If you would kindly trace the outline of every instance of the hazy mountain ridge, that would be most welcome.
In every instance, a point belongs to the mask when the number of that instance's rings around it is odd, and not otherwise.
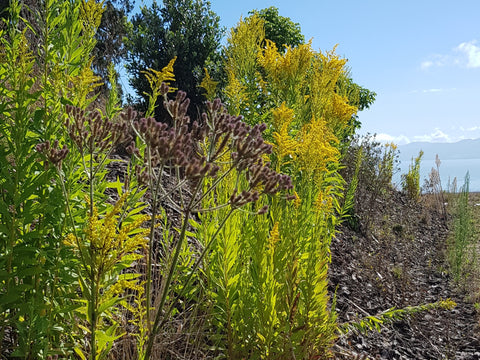
[[[480,159],[480,139],[467,139],[452,143],[441,143],[415,142],[398,146],[400,153],[399,157],[401,161],[409,160],[413,157],[418,156],[420,150],[424,150],[423,160],[428,160],[435,159],[436,155],[439,155],[440,160],[472,159]]]

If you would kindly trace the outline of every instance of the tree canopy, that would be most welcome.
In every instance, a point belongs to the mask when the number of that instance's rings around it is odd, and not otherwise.
[[[198,86],[203,78],[205,65],[210,61],[216,61],[223,31],[220,27],[220,18],[211,10],[209,2],[204,0],[163,0],[163,6],[158,5],[155,0],[150,7],[144,6],[139,13],[132,18],[127,45],[127,69],[131,77],[130,83],[144,104],[147,98],[146,93],[150,92],[149,83],[142,72],[150,69],[159,70],[166,66],[173,58],[177,58],[174,65],[175,87],[186,91],[193,105],[189,108],[194,112],[202,104],[204,97],[201,90]]]
[[[93,54],[95,56],[93,64],[95,71],[105,80],[108,76],[108,67],[110,63],[119,64],[126,54],[126,50],[124,44],[124,39],[127,34],[128,26],[128,22],[127,15],[132,11],[133,7],[130,0],[109,0],[104,3],[104,9],[100,24],[96,34],[97,42]]]
[[[305,38],[301,31],[300,24],[293,22],[290,18],[279,15],[279,9],[274,6],[259,10],[253,10],[249,12],[250,16],[245,19],[243,23],[252,25],[256,22],[263,29],[258,34],[258,39],[252,40],[255,45],[249,60],[244,59],[244,64],[240,67],[248,69],[248,62],[252,62],[254,57],[252,54],[256,51],[256,46],[260,45],[264,52],[268,45],[265,40],[269,40],[274,43],[279,53],[286,54],[288,48],[297,48],[305,44]],[[336,93],[347,98],[350,105],[355,106],[360,111],[368,109],[375,100],[376,93],[355,83],[347,67],[345,71],[341,73],[336,81]],[[353,132],[361,126],[357,112],[352,115],[349,125],[349,131]],[[257,69],[250,65],[250,71],[248,75],[244,74],[248,78],[255,77]],[[237,38],[241,36],[239,25],[231,35]],[[226,50],[227,57],[232,55],[233,47],[229,44]],[[260,38],[261,44],[256,44]],[[246,37],[253,37],[249,33]],[[347,133],[344,137],[348,138]],[[231,97],[234,94],[230,93]]]
[[[305,42],[304,36],[301,32],[301,28],[299,23],[294,23],[290,18],[279,15],[279,9],[274,6],[260,10],[254,10],[249,12],[250,15],[257,15],[259,18],[264,20],[265,38],[273,41],[281,52],[285,52],[285,46],[295,47]]]

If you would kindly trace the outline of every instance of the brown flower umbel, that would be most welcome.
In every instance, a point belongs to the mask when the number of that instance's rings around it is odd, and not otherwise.
[[[55,140],[52,145],[47,139],[47,141],[36,145],[36,151],[45,155],[48,160],[48,162],[52,163],[55,167],[61,167],[62,162],[67,155],[69,151],[66,145],[59,149],[59,144],[58,140]]]
[[[262,161],[262,157],[271,153],[272,147],[263,140],[262,133],[267,128],[265,124],[249,126],[242,121],[242,117],[229,115],[219,99],[212,102],[207,102],[207,112],[202,115],[202,123],[194,122],[190,127],[190,119],[187,115],[189,100],[184,92],[178,91],[175,100],[165,100],[163,104],[172,118],[173,126],[169,127],[166,123],[160,123],[150,117],[134,122],[134,128],[146,144],[147,149],[143,154],[145,167],[137,167],[137,173],[141,181],[146,184],[149,178],[153,174],[152,170],[147,171],[147,166],[158,167],[165,169],[180,169],[181,179],[196,180],[206,177],[217,177],[221,168],[226,171],[235,170],[240,174],[245,173],[249,185],[248,189],[236,190],[231,194],[230,203],[233,207],[239,207],[258,200],[260,194],[274,194],[279,191],[291,189],[292,185],[290,178],[286,175],[278,174]],[[230,168],[219,160],[227,153],[230,157]],[[138,154],[138,150],[132,145],[128,148],[129,152]]]
[[[128,130],[128,121],[122,121],[115,124],[106,117],[102,118],[101,112],[97,111],[89,113],[80,108],[69,105],[66,105],[66,111],[69,116],[66,121],[65,124],[69,136],[79,149],[82,154],[86,152],[92,154],[95,152],[101,153],[108,149],[110,149],[122,142],[127,142],[131,140],[131,136]],[[132,111],[128,112],[126,117],[133,116]]]

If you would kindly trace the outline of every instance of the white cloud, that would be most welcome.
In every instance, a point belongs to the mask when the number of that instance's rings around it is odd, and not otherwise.
[[[402,145],[407,144],[411,142],[409,138],[404,135],[394,136],[388,135],[390,134],[381,133],[375,135],[375,140],[378,141],[382,143],[394,143],[397,145]]]
[[[445,142],[451,143],[466,139],[475,139],[480,138],[480,126],[472,126],[468,127],[464,126],[452,126],[449,131],[445,132],[439,128],[435,128],[432,132],[428,134],[407,136],[403,135],[392,135],[385,133],[375,134],[375,140],[381,143],[394,143],[398,145],[405,145],[414,142],[446,143]]]
[[[431,134],[420,135],[416,136],[413,138],[415,142],[452,142],[453,139],[447,134],[440,130],[440,129],[436,128]]]
[[[462,53],[466,56],[466,66],[470,68],[475,68],[480,67],[480,47],[476,45],[477,41],[473,40],[473,41],[461,43],[455,50]]]
[[[382,133],[375,135],[375,139],[380,142],[392,142],[394,139],[394,137],[390,135]]]
[[[453,66],[457,66],[469,68],[480,68],[480,46],[477,46],[477,40],[473,40],[468,42],[464,42],[453,48],[451,52],[447,54],[433,54],[423,61],[421,62],[420,66],[422,70],[427,70],[434,67]]]
[[[421,68],[423,69],[427,69],[433,66],[435,64],[431,61],[427,60],[428,61],[423,61],[421,64]]]
[[[442,67],[447,65],[453,61],[451,57],[452,56],[447,55],[436,54],[432,55],[431,55],[429,59],[422,62],[420,66],[422,70],[426,70],[432,67]]]
[[[413,90],[409,93],[422,93],[424,94],[431,93],[450,92],[458,90],[455,88],[431,88],[429,89]]]

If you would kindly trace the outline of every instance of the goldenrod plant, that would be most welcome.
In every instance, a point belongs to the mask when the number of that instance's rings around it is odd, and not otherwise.
[[[3,340],[7,330],[13,339],[8,348],[0,349],[1,354],[29,359],[41,359],[56,355],[71,356],[72,342],[70,335],[75,329],[73,311],[76,286],[74,256],[63,243],[63,238],[70,227],[66,220],[66,202],[56,170],[68,152],[62,127],[66,102],[87,107],[94,98],[90,92],[98,83],[90,68],[90,51],[94,44],[93,38],[84,36],[89,31],[94,32],[95,24],[83,21],[84,17],[101,17],[101,9],[81,11],[82,7],[92,5],[92,0],[61,2],[48,0],[42,3],[41,11],[33,13],[16,0],[10,2],[8,21],[2,25],[0,55],[2,59],[0,65],[1,99],[0,114],[1,174],[0,233],[1,243],[0,260],[2,271],[0,283],[1,299],[0,336]],[[41,142],[51,159],[46,163],[34,149]],[[67,171],[68,181],[72,181],[71,173]]]
[[[338,174],[340,155],[338,138],[356,110],[346,99],[335,93],[335,84],[346,63],[332,52],[324,54],[314,52],[309,44],[304,44],[281,53],[272,42],[264,39],[262,21],[254,15],[239,23],[228,41],[226,65],[229,76],[227,90],[237,95],[228,99],[230,111],[241,113],[250,124],[262,119],[267,122],[266,136],[274,148],[268,159],[276,170],[288,173],[292,178],[295,192],[294,199],[270,198],[236,218],[229,218],[231,234],[222,233],[207,260],[209,280],[214,287],[211,292],[213,307],[217,306],[214,325],[219,330],[215,339],[230,358],[327,358],[335,338],[337,328],[335,312],[330,310],[327,273],[330,257],[329,247],[337,223],[338,199],[341,195],[343,181]],[[269,205],[267,217],[251,216],[265,205]],[[221,196],[221,192],[217,192],[210,201]]]
[[[408,306],[401,309],[391,308],[375,316],[367,316],[361,319],[357,322],[351,322],[341,325],[340,328],[343,335],[348,337],[350,334],[358,332],[365,334],[373,330],[380,332],[383,327],[396,321],[414,317],[418,313],[437,309],[450,310],[454,309],[457,305],[454,301],[450,299],[440,300],[436,302],[415,306]]]
[[[423,151],[420,151],[418,156],[414,160],[412,157],[412,162],[409,166],[409,169],[407,173],[402,175],[402,189],[406,192],[410,199],[417,201],[419,200],[421,192],[420,181],[420,169],[421,159],[423,156]]]
[[[165,357],[173,333],[180,338],[184,358],[199,356],[200,351],[229,359],[323,359],[332,357],[332,346],[339,335],[334,302],[329,295],[327,274],[330,262],[330,244],[343,213],[340,204],[345,182],[339,174],[342,149],[356,126],[352,122],[358,106],[340,85],[346,76],[345,61],[332,51],[317,52],[307,43],[281,50],[265,38],[264,21],[255,14],[240,23],[226,42],[226,105],[214,97],[219,88],[206,69],[202,85],[209,99],[199,119],[190,119],[188,94],[168,86],[175,82],[174,57],[162,69],[146,69],[142,72],[150,86],[147,113],[140,115],[130,108],[122,109],[117,89],[112,86],[108,99],[96,99],[100,80],[92,70],[92,51],[104,4],[95,0],[43,1],[34,26],[21,14],[30,10],[11,0],[9,21],[0,30],[0,317],[0,351],[5,357],[31,359],[76,358],[92,360],[114,358],[122,346],[130,346],[131,357],[144,360]],[[385,148],[382,172],[391,177],[394,147]],[[350,209],[357,182],[352,180],[343,211]],[[155,106],[163,101],[164,117],[154,120]],[[393,310],[378,319],[402,317],[404,313]],[[361,177],[360,163],[367,157],[359,154],[354,177]],[[369,328],[377,321],[367,318],[361,325]],[[110,84],[115,84],[114,66],[110,66]]]
[[[219,82],[212,79],[209,73],[207,68],[204,68],[205,74],[203,79],[199,86],[200,87],[204,89],[206,98],[209,101],[213,101],[216,97],[217,91],[217,87]]]
[[[80,234],[69,234],[65,240],[66,245],[72,247],[75,253],[81,261],[78,276],[81,296],[78,300],[81,306],[75,310],[81,320],[78,326],[90,340],[89,342],[82,339],[78,340],[79,345],[74,348],[75,353],[82,359],[106,359],[116,340],[127,334],[120,327],[120,314],[119,309],[116,305],[129,301],[123,297],[126,291],[144,291],[138,279],[142,274],[128,273],[123,273],[122,270],[131,267],[133,262],[143,257],[142,253],[147,244],[148,229],[142,228],[143,222],[147,220],[148,216],[138,216],[132,223],[118,221],[128,193],[124,193],[112,209],[103,217],[99,217],[97,208],[93,205],[93,213],[89,214],[88,221]]]

